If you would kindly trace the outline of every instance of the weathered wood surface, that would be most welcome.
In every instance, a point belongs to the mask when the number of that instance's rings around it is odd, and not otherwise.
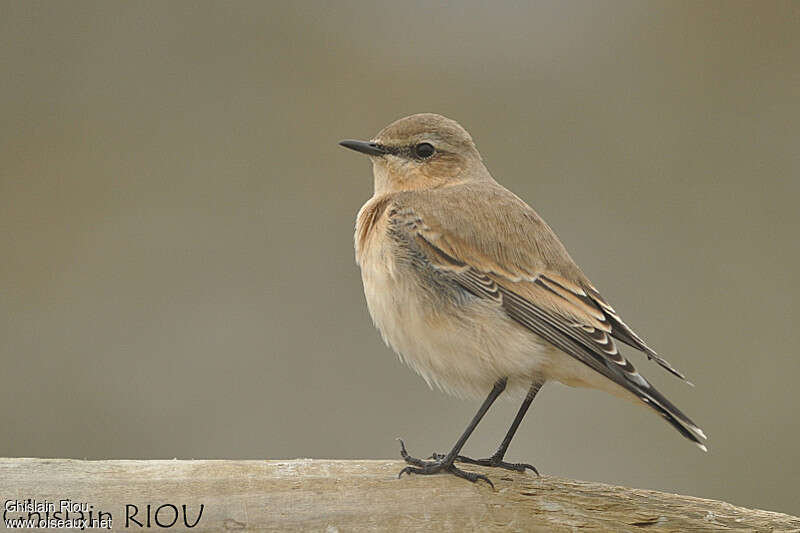
[[[616,532],[771,531],[800,531],[800,518],[778,513],[744,508],[722,502],[644,490],[478,468],[494,481],[495,491],[483,483],[473,484],[449,475],[396,477],[404,463],[391,460],[332,460],[236,461],[217,460],[92,461],[53,459],[0,459],[0,499],[50,501],[58,508],[62,499],[91,505],[94,518],[100,510],[110,514],[114,531],[147,530],[147,507],[150,503],[150,530],[165,530],[156,523],[156,509],[162,526],[171,523],[177,509],[178,519],[169,531],[318,531],[327,532],[372,531],[612,531]],[[184,523],[182,506],[186,505],[187,523],[193,525],[202,504],[203,512],[197,525],[189,530]],[[136,505],[135,517],[143,526],[126,519]],[[26,512],[8,512],[5,517],[27,517]]]

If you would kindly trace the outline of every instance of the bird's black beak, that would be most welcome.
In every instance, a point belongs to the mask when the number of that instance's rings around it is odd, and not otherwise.
[[[372,142],[353,140],[343,140],[338,143],[342,146],[371,156],[378,156],[385,155],[387,152],[384,147]]]

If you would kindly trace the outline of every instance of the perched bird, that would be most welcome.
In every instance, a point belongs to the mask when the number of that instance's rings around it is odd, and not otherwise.
[[[537,392],[546,381],[554,380],[571,386],[592,387],[651,407],[688,439],[705,451],[703,431],[647,381],[619,351],[616,340],[640,350],[674,376],[686,378],[662,358],[628,326],[573,261],[555,234],[531,207],[492,178],[468,132],[455,121],[436,114],[417,114],[392,122],[369,141],[343,140],[340,145],[370,156],[374,177],[374,193],[358,213],[355,231],[355,256],[360,267],[368,310],[384,341],[428,383],[460,396],[490,394],[450,452],[423,460],[409,456],[401,440],[401,454],[408,464],[402,473],[430,474],[445,471],[474,482],[487,477],[457,468],[456,461],[523,471],[532,465],[504,462],[504,454]],[[507,388],[528,387],[528,392],[501,445],[489,459],[473,459],[460,455],[461,448],[496,398]]]

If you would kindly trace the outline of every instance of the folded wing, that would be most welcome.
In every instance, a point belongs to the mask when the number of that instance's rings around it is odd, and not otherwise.
[[[454,200],[445,194],[437,198],[414,198],[414,209],[405,206],[401,196],[391,211],[390,227],[397,237],[404,239],[427,264],[474,295],[497,302],[512,319],[633,394],[655,410],[687,438],[705,449],[701,441],[706,437],[697,425],[653,387],[618,350],[614,338],[642,351],[675,376],[685,379],[683,375],[648,347],[620,318],[573,262],[552,231],[529,206],[507,191],[492,189],[482,196],[495,194],[499,209],[483,220],[473,210],[470,215],[446,221],[437,220],[431,201],[445,202]],[[460,202],[476,196],[460,195]]]

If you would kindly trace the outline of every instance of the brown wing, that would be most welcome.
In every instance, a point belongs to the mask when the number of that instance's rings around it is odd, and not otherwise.
[[[619,352],[614,337],[641,350],[647,346],[619,318],[574,263],[548,226],[523,202],[506,191],[512,197],[502,196],[501,208],[487,215],[485,205],[475,205],[470,216],[457,216],[443,223],[433,213],[450,212],[454,209],[433,209],[432,201],[440,203],[454,200],[444,195],[398,199],[392,212],[391,226],[433,268],[474,295],[494,301],[513,319],[555,346],[634,394],[657,411],[685,436],[702,447],[703,433],[690,419],[646,381]],[[648,348],[646,352],[674,374],[684,377]],[[461,196],[468,205],[475,191]],[[542,256],[544,246],[548,255]]]

